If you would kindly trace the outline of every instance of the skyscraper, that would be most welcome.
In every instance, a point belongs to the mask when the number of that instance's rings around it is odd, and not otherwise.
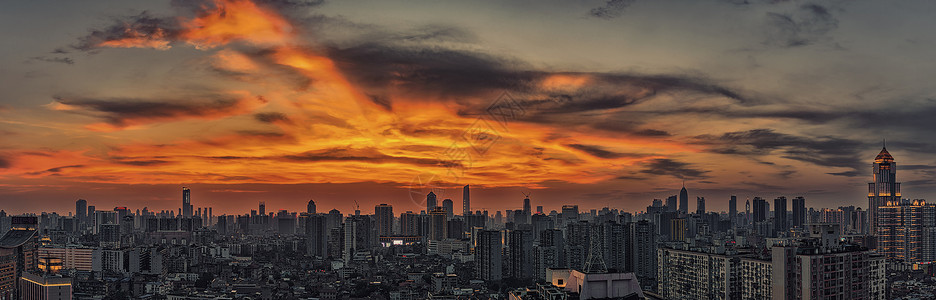
[[[444,199],[442,203],[442,207],[445,212],[446,212],[447,219],[452,219],[454,215],[453,206],[453,201],[450,199]]]
[[[677,209],[677,203],[678,197],[675,195],[671,195],[673,196],[670,196],[666,199],[665,208],[666,211],[676,211]]]
[[[315,200],[310,199],[308,202],[307,207],[307,213],[311,214],[315,214],[316,212],[316,205],[314,201]]]
[[[755,223],[762,222],[767,220],[767,204],[765,200],[759,197],[754,197],[753,202],[753,210],[752,214],[753,214],[752,222]]]
[[[683,214],[687,214],[688,212],[688,192],[684,185],[680,191],[679,196],[679,212]]]
[[[792,217],[793,221],[792,226],[796,228],[804,228],[806,221],[806,216],[805,197],[795,197],[792,201]]]
[[[182,187],[182,211],[183,217],[190,217],[193,215],[193,211],[191,203],[190,189],[186,187]]]
[[[447,230],[447,215],[443,208],[439,207],[435,207],[432,211],[429,212],[429,216],[430,220],[429,225],[429,240],[433,240],[437,241],[442,240],[446,238]]]
[[[260,203],[259,201],[259,209],[258,211],[259,215],[266,215],[266,209],[265,211],[266,205],[265,207],[265,202],[261,201]]]
[[[897,165],[893,157],[884,147],[876,157],[872,165],[872,176],[873,182],[869,183],[868,191],[869,207],[869,218],[871,225],[870,233],[878,235],[878,225],[881,221],[879,217],[879,211],[878,207],[885,206],[888,202],[895,203],[901,201],[900,184],[896,180]]]
[[[432,211],[437,205],[436,193],[435,195],[434,192],[431,191],[427,194],[426,203],[426,213],[428,213]]]
[[[305,232],[307,241],[307,251],[310,256],[319,257],[327,257],[327,237],[328,235],[327,216],[323,214],[306,214]]]
[[[695,212],[699,215],[704,215],[705,213],[705,198],[703,197],[697,197],[697,212]]]
[[[775,199],[774,216],[775,232],[783,232],[788,230],[787,215],[787,200],[785,196],[781,196]]]
[[[532,209],[529,196],[528,195],[524,198],[523,202],[522,221],[517,223],[525,224],[529,224],[531,220],[530,220],[532,213]]]
[[[76,202],[76,217],[80,226],[78,227],[83,229],[82,224],[85,224],[87,217],[87,201],[83,199],[78,199]]]
[[[389,236],[393,235],[393,227],[394,217],[391,205],[385,204],[380,204],[375,207],[375,216],[378,236]]]
[[[735,195],[731,195],[729,201],[729,219],[731,226],[731,228],[735,228],[737,225],[737,198]]]
[[[463,215],[466,216],[471,214],[470,200],[469,185],[465,185],[463,188]]]

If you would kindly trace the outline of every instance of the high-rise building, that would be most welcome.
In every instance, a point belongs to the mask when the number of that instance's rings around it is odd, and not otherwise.
[[[688,192],[684,184],[681,190],[680,189],[679,198],[679,212],[683,214],[687,214],[688,212],[688,203],[689,201]]]
[[[401,235],[406,236],[421,236],[418,215],[411,211],[407,211],[400,215],[400,227]]]
[[[881,269],[884,265],[884,257],[875,255],[866,248],[840,243],[839,228],[840,224],[810,224],[810,239],[802,240],[797,244],[786,246],[773,246],[771,256],[772,271],[771,278],[773,299],[885,299],[885,275]]]
[[[624,270],[634,272],[642,286],[650,290],[653,285],[652,281],[656,278],[657,260],[657,236],[654,224],[646,220],[626,224],[628,227],[627,249],[628,261]]]
[[[677,211],[677,206],[678,196],[674,195],[673,195],[669,196],[666,200],[665,209],[667,211]]]
[[[731,195],[729,201],[729,213],[728,215],[731,228],[736,228],[738,224],[737,223],[738,214],[737,207],[737,198],[735,195]]]
[[[897,165],[893,157],[884,147],[876,157],[872,165],[872,182],[868,184],[869,214],[869,219],[871,222],[871,232],[879,236],[878,227],[882,219],[878,217],[879,213],[879,207],[887,205],[889,203],[896,203],[901,200],[900,185],[896,180]]]
[[[705,198],[703,197],[697,197],[697,210],[696,214],[700,215],[704,215],[706,210],[705,209]]]
[[[533,235],[532,231],[526,230],[510,230],[506,232],[506,242],[505,251],[506,257],[505,262],[506,264],[504,277],[524,280],[533,278],[534,274],[533,267]]]
[[[767,212],[768,210],[766,200],[759,197],[754,197],[753,202],[753,213],[752,222],[756,223],[763,222],[767,220]]]
[[[740,252],[736,249],[712,250],[708,252],[672,249],[665,247],[659,248],[658,274],[658,293],[665,299],[875,299],[885,299],[885,277],[883,257],[875,256],[868,249],[853,245],[842,244],[836,224],[823,224],[809,230],[810,236],[785,246],[774,246],[766,256],[756,252]]]
[[[313,199],[311,199],[308,201],[307,208],[307,213],[312,214],[316,214],[316,205]]]
[[[539,244],[534,247],[534,275],[539,280],[546,280],[546,268],[565,268],[567,264],[565,257],[565,244],[562,230],[554,229],[547,229],[539,233]]]
[[[802,229],[806,224],[806,214],[805,197],[795,197],[792,201],[792,227]]]
[[[440,207],[435,207],[429,214],[429,240],[439,241],[446,238],[447,228],[447,215],[444,209]]]
[[[427,194],[426,201],[426,213],[427,213],[431,212],[434,208],[438,206],[437,203],[437,197],[435,193],[431,191]]]
[[[787,221],[787,201],[786,197],[781,196],[776,198],[774,204],[774,216],[775,232],[784,232],[789,229]]]
[[[183,217],[191,217],[193,214],[193,208],[191,202],[190,188],[184,187],[182,189],[182,213]]]
[[[343,258],[347,263],[356,252],[361,251],[368,251],[373,248],[378,244],[378,239],[372,218],[366,215],[351,215],[346,218],[343,229],[344,237],[344,248],[342,252]]]
[[[501,231],[477,230],[478,239],[474,254],[475,274],[480,279],[489,282],[497,282],[501,281],[503,275],[502,260],[502,238]]]
[[[30,270],[37,268],[37,251],[39,234],[38,234],[34,225],[31,229],[16,225],[22,221],[22,218],[31,218],[31,223],[36,224],[36,217],[12,217],[11,223],[14,228],[6,232],[0,239],[0,299],[20,299],[18,294],[17,283],[18,279]]]
[[[454,216],[453,205],[453,201],[450,199],[446,199],[442,201],[442,207],[443,209],[446,213],[447,219],[452,219]]]
[[[305,233],[307,241],[307,250],[309,255],[315,257],[321,257],[323,258],[327,256],[327,238],[328,234],[327,225],[327,216],[322,214],[314,214],[306,213]]]
[[[469,185],[465,185],[463,188],[463,215],[466,216],[471,214],[470,198]]]
[[[522,210],[523,208],[522,217],[522,222],[518,222],[518,223],[525,224],[529,224],[530,222],[530,218],[532,214],[532,209],[530,200],[529,196],[526,196],[523,201],[523,205]]]
[[[888,201],[878,207],[878,230],[877,251],[888,259],[897,260],[910,263],[922,262],[924,254],[925,211],[931,210],[932,205],[928,206],[924,200],[917,199],[915,200],[903,199],[899,201]]]
[[[375,216],[377,231],[378,236],[393,236],[393,229],[394,217],[391,205],[385,204],[380,204],[375,207]]]
[[[260,203],[259,201],[258,213],[259,215],[264,216],[266,215],[266,209],[265,202],[261,201]]]
[[[83,199],[78,199],[76,202],[76,217],[78,221],[79,227],[83,228],[84,224],[86,224],[87,220],[87,201]]]

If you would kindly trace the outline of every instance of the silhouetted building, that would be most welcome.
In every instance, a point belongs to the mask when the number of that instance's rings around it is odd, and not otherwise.
[[[183,186],[182,191],[182,213],[183,217],[189,217],[193,216],[193,207],[191,203],[191,192],[189,188]]]
[[[775,232],[784,232],[789,229],[787,221],[787,201],[786,197],[781,196],[775,199],[774,208],[774,218]]]
[[[806,221],[806,214],[805,197],[795,197],[792,201],[792,227],[801,229],[805,227]]]
[[[689,199],[688,192],[684,185],[680,191],[679,196],[679,212],[683,214],[687,214],[688,212],[688,205]]]
[[[377,228],[377,232],[378,236],[391,236],[394,234],[393,229],[394,217],[391,205],[385,204],[380,204],[375,207],[375,219]]]
[[[435,193],[431,191],[427,194],[426,199],[426,213],[427,213],[431,212],[434,208],[438,206],[437,201],[437,197]]]
[[[463,216],[471,215],[470,196],[469,185],[465,185],[463,188]]]
[[[705,209],[705,198],[703,197],[697,197],[697,209],[696,214],[700,215],[704,215],[706,210]]]
[[[438,241],[442,240],[446,238],[447,228],[447,215],[444,209],[440,207],[435,207],[429,214],[429,235],[428,239]]]
[[[477,278],[489,282],[498,282],[502,280],[503,273],[502,262],[502,238],[501,231],[495,231],[481,230],[477,232],[478,236],[474,255],[475,273]]]
[[[310,214],[316,214],[316,202],[315,204],[314,200],[310,199],[308,202],[307,206],[307,210],[306,212]]]

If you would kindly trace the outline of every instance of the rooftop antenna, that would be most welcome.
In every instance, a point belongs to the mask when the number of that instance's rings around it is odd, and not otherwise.
[[[603,255],[601,247],[599,243],[598,226],[592,226],[590,236],[590,245],[587,259],[583,269],[583,273],[608,273],[607,267],[603,259]]]

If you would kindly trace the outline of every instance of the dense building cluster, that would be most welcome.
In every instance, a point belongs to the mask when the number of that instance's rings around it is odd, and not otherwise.
[[[578,205],[564,205],[558,210],[533,209],[529,193],[519,202],[521,209],[492,212],[471,207],[469,186],[462,187],[462,210],[456,213],[453,199],[438,200],[434,191],[425,196],[425,209],[395,213],[393,204],[378,204],[370,215],[357,208],[347,215],[336,209],[321,213],[310,199],[302,212],[268,211],[261,201],[256,209],[240,215],[214,215],[211,208],[194,208],[190,188],[182,189],[182,206],[176,211],[153,211],[120,207],[102,211],[85,200],[76,200],[76,211],[65,216],[54,213],[10,215],[0,211],[0,299],[340,299],[363,298],[396,299],[606,299],[881,299],[912,294],[912,286],[929,286],[929,263],[936,260],[936,207],[923,200],[900,199],[893,158],[884,149],[874,162],[874,183],[870,183],[869,207],[807,208],[805,197],[776,197],[771,203],[757,196],[745,201],[744,210],[739,212],[737,196],[728,198],[728,212],[707,212],[704,197],[696,197],[696,209],[690,213],[687,187],[665,200],[653,199],[645,211],[633,213],[606,207],[581,211]]]

